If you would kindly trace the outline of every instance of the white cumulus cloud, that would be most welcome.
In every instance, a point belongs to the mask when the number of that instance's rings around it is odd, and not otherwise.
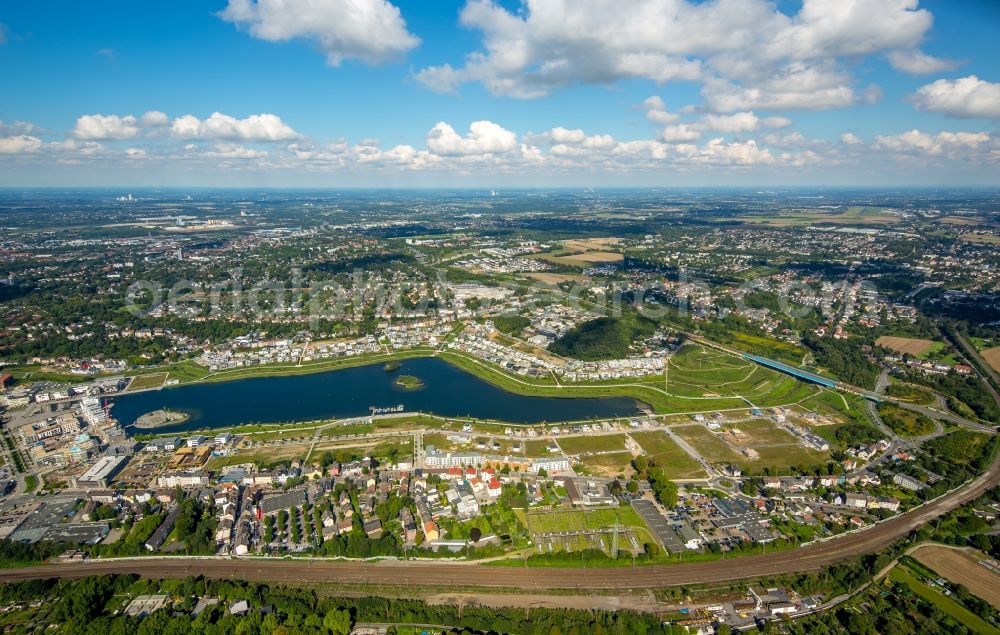
[[[891,66],[896,69],[914,75],[923,75],[953,70],[957,66],[954,61],[934,57],[914,48],[907,51],[893,51],[889,53],[888,58]]]
[[[171,125],[171,133],[177,137],[187,139],[200,139],[250,142],[285,141],[297,139],[300,135],[277,116],[272,114],[252,115],[242,119],[216,112],[203,120],[191,115],[185,115],[174,119]]]
[[[496,0],[467,0],[460,16],[461,25],[482,33],[481,49],[470,52],[460,64],[447,63],[422,69],[415,77],[433,90],[452,93],[465,82],[479,82],[494,94],[523,98],[537,98],[562,87],[580,84],[607,84],[626,78],[643,78],[658,82],[715,80],[714,89],[706,95],[710,108],[719,112],[769,108],[832,108],[851,104],[865,96],[856,92],[844,61],[875,53],[917,48],[932,24],[932,14],[917,6],[917,0],[805,0],[796,14],[787,16],[771,0],[630,0],[626,4],[618,0],[521,0],[521,7],[502,5]],[[673,123],[656,113],[650,117],[657,124]],[[654,101],[648,112],[666,113]]]
[[[686,124],[678,124],[676,125],[667,125],[661,132],[660,137],[662,141],[670,143],[694,141],[701,137],[701,131]]]
[[[1000,118],[1000,84],[981,80],[975,74],[955,80],[941,79],[920,88],[910,97],[917,109],[943,113],[949,116],[963,118]]]
[[[763,128],[782,128],[791,125],[791,120],[783,117],[775,117],[759,118],[752,110],[728,115],[719,115],[711,114],[704,117],[698,124],[699,129],[710,130],[729,133],[736,133],[757,131]]]
[[[410,33],[398,8],[386,0],[229,0],[228,5],[219,14],[222,19],[246,29],[253,37],[267,41],[278,42],[301,38],[313,42],[325,55],[328,65],[338,66],[346,59],[357,59],[370,64],[378,64],[401,56],[418,45],[420,40]]]
[[[39,138],[28,135],[16,135],[12,136],[0,137],[0,154],[11,154],[30,153],[39,150],[42,146],[42,142]]]
[[[877,135],[874,145],[878,148],[898,153],[918,153],[935,156],[940,155],[949,155],[959,158],[961,153],[977,149],[990,141],[990,135],[985,132],[954,132],[944,131],[933,134],[914,129],[897,135]]]
[[[428,132],[426,142],[429,149],[436,154],[444,156],[464,156],[494,154],[511,152],[518,147],[516,134],[495,123],[488,121],[475,121],[470,125],[469,132],[465,137],[460,136],[450,125],[444,122],[439,122]]]
[[[136,117],[131,115],[125,116],[94,114],[92,115],[84,115],[78,118],[72,134],[76,138],[86,140],[122,140],[135,138],[140,134],[141,128]]]

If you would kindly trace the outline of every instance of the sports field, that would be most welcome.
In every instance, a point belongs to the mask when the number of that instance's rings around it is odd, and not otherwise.
[[[909,354],[918,357],[924,356],[935,349],[943,348],[943,344],[932,340],[892,336],[882,336],[875,340],[876,345],[904,354]]]
[[[667,477],[671,479],[682,479],[703,478],[707,476],[697,461],[686,453],[680,446],[663,431],[649,431],[645,432],[636,432],[629,434],[643,449],[647,457],[652,460],[663,469]]]

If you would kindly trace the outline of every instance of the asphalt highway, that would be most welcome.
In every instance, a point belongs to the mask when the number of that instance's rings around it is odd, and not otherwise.
[[[151,578],[173,578],[197,575],[220,579],[238,579],[290,583],[338,583],[399,584],[411,586],[449,586],[536,589],[556,588],[609,589],[651,588],[716,582],[820,569],[849,557],[876,552],[928,522],[973,499],[1000,483],[1000,460],[999,456],[984,474],[937,500],[869,528],[791,550],[704,562],[613,568],[533,568],[413,561],[355,562],[299,559],[290,560],[160,557],[96,560],[80,563],[55,564],[34,567],[0,569],[0,582],[54,577],[75,578],[92,575],[132,573]]]

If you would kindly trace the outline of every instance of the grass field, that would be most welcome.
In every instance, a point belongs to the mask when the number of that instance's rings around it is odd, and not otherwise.
[[[566,454],[573,455],[591,452],[604,452],[625,451],[625,436],[622,434],[610,434],[612,435],[566,437],[558,439],[558,444]]]
[[[879,405],[878,411],[884,421],[893,431],[902,436],[909,437],[916,437],[934,433],[935,427],[933,420],[922,414],[901,408],[892,404],[885,403]]]
[[[712,463],[740,463],[746,458],[720,439],[720,437],[698,424],[674,427],[674,432],[686,441],[708,461]]]
[[[967,233],[960,236],[961,240],[978,244],[993,245],[1000,245],[1000,236],[989,234]]]
[[[826,210],[806,210],[783,212],[775,215],[746,218],[746,222],[764,224],[783,227],[802,226],[817,224],[856,225],[885,225],[899,222],[900,218],[878,207],[852,206],[842,211]]]
[[[631,437],[642,447],[648,457],[664,470],[667,477],[671,479],[683,479],[702,478],[707,476],[697,461],[690,456],[672,439],[663,431],[631,432]]]
[[[931,405],[936,401],[933,393],[925,388],[915,384],[900,382],[894,380],[890,385],[887,391],[889,395],[908,402],[921,405]]]
[[[138,375],[132,378],[127,389],[129,391],[134,391],[161,387],[168,377],[168,372],[157,373],[142,375]]]
[[[583,456],[578,463],[584,467],[582,471],[595,476],[609,477],[615,477],[619,475],[626,477],[630,476],[634,471],[631,466],[632,455],[629,451]]]
[[[887,579],[892,582],[906,585],[918,596],[958,622],[980,633],[993,634],[1000,634],[1000,630],[985,621],[954,600],[924,582],[908,567],[904,565],[898,565],[889,572]]]
[[[629,506],[586,510],[557,510],[540,512],[530,511],[519,515],[520,519],[532,535],[561,532],[605,529],[613,527],[616,521],[623,527],[632,528],[638,535],[640,542],[651,542],[653,539],[644,520]]]
[[[699,425],[678,426],[673,430],[686,441],[708,461],[714,463],[731,463],[758,474],[766,468],[774,473],[786,473],[794,466],[810,467],[824,464],[830,453],[804,448],[788,433],[775,427],[770,421],[756,420],[736,424],[742,435],[718,435]],[[752,448],[760,457],[755,460],[749,459],[743,452],[743,448]]]

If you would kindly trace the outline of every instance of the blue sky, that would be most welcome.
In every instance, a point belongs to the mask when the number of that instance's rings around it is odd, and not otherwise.
[[[270,0],[179,0],[171,3],[57,2],[4,3],[0,8],[0,67],[6,86],[0,99],[0,185],[15,185],[462,185],[926,184],[998,184],[1000,97],[999,63],[1000,3],[899,0],[717,1],[653,0],[532,0],[528,1],[296,0]]]

